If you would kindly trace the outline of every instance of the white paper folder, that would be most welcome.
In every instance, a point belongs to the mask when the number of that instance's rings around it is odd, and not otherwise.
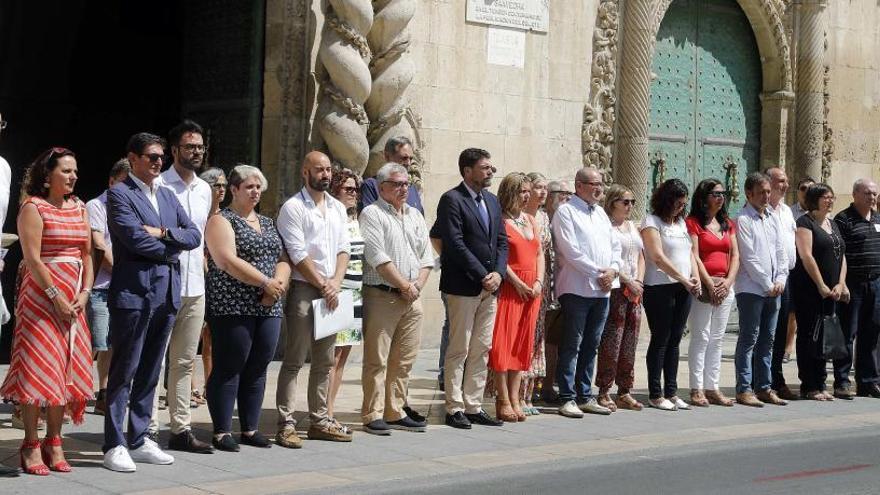
[[[353,291],[348,290],[339,291],[338,299],[339,303],[335,311],[330,311],[327,307],[325,300],[322,298],[313,300],[312,305],[314,316],[314,327],[313,338],[317,340],[333,335],[341,331],[352,328],[355,320],[354,313]]]

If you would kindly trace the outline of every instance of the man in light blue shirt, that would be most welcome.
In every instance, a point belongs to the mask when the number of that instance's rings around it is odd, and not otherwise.
[[[737,305],[739,310],[740,328],[735,355],[736,381],[736,400],[741,404],[754,407],[762,407],[766,403],[777,405],[787,405],[771,388],[771,357],[781,295],[785,287],[789,269],[789,263],[785,243],[785,236],[778,215],[773,215],[769,208],[771,192],[770,178],[762,173],[755,172],[748,175],[744,187],[748,202],[737,219],[737,239],[740,255],[740,268],[735,285]]]

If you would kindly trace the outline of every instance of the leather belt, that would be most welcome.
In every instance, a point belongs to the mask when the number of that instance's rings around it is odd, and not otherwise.
[[[376,289],[387,292],[399,294],[401,293],[400,289],[393,287],[388,286],[383,284],[378,284],[380,285],[367,285],[367,288],[368,287]]]

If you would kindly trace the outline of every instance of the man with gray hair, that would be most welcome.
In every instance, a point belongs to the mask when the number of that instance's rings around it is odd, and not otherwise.
[[[855,394],[867,397],[880,398],[880,373],[878,369],[878,337],[880,330],[876,317],[880,292],[880,215],[876,210],[879,190],[876,183],[869,179],[859,179],[853,185],[853,203],[846,209],[837,214],[834,219],[844,240],[847,269],[846,284],[850,291],[850,301],[842,306],[840,317],[844,332],[848,339],[848,357],[834,360],[834,396],[843,399],[852,399]],[[855,391],[851,386],[849,373],[853,365],[853,344],[855,340]]]
[[[414,156],[414,151],[412,142],[407,136],[397,136],[387,140],[384,149],[384,157],[387,162],[399,164],[409,173],[409,169],[413,162]],[[368,178],[363,181],[358,207],[359,212],[376,201],[379,197],[378,188],[379,181],[375,178]],[[424,210],[419,192],[416,187],[410,187],[406,199],[406,203],[417,210],[424,216]]]
[[[379,190],[379,199],[363,210],[359,219],[364,243],[363,304],[364,308],[362,385],[364,394],[362,409],[362,419],[365,432],[380,435],[388,435],[392,429],[423,432],[426,428],[426,422],[413,420],[404,409],[410,373],[419,349],[423,311],[420,295],[433,265],[433,254],[431,250],[426,222],[420,212],[406,203],[409,186],[409,177],[405,167],[396,163],[387,163],[377,172],[376,179]]]

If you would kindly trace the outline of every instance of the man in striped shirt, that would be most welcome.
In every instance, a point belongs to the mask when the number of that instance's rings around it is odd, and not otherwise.
[[[847,285],[851,292],[851,301],[843,307],[840,317],[844,331],[848,338],[849,357],[834,361],[834,396],[843,399],[851,399],[856,395],[880,398],[880,371],[878,367],[878,336],[880,332],[880,237],[880,215],[876,211],[878,192],[878,185],[870,179],[858,179],[853,186],[853,204],[836,215],[835,220],[845,242],[847,270]],[[856,391],[851,387],[849,373],[853,365],[853,341],[855,341],[855,369]]]

